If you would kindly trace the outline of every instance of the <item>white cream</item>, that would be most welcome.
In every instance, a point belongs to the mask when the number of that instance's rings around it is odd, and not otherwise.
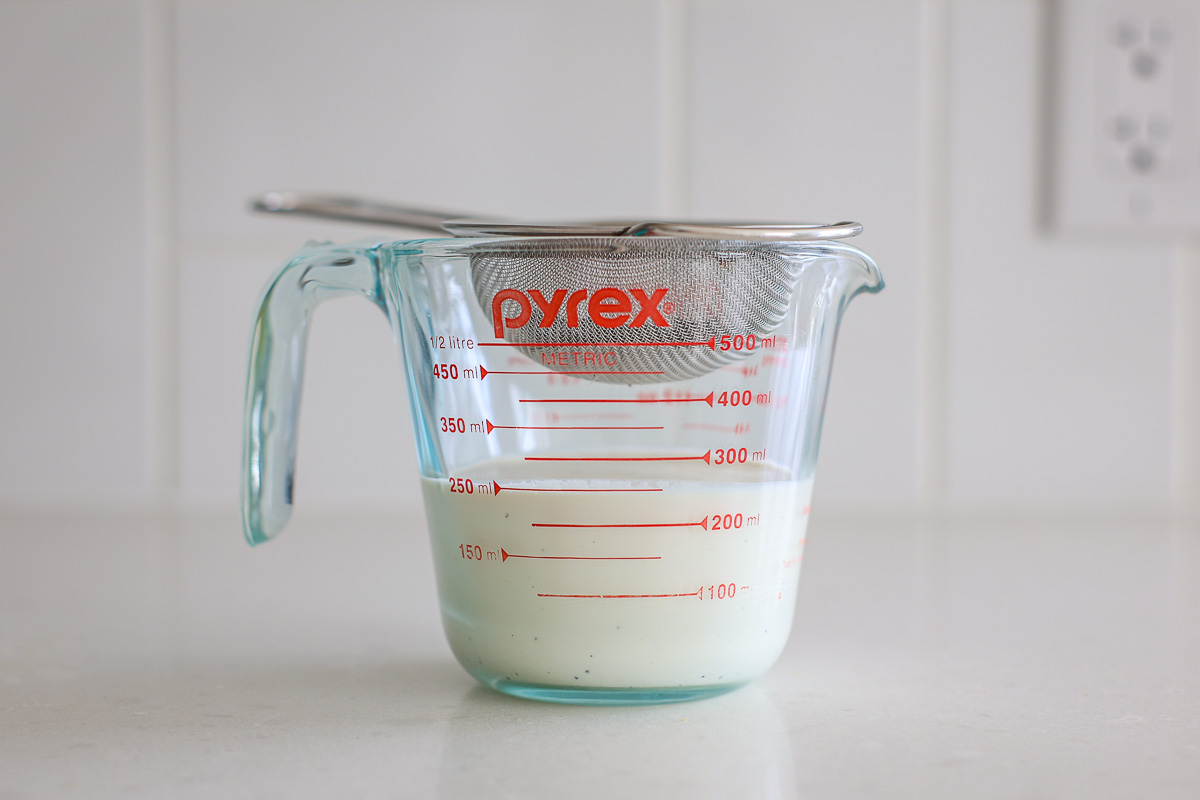
[[[787,480],[778,468],[760,464],[719,467],[707,464],[654,465],[620,464],[609,468],[622,478],[598,479],[596,464],[554,464],[555,480],[533,478],[530,464],[517,460],[497,460],[457,473],[453,479],[422,480],[444,622],[451,648],[464,667],[483,679],[574,688],[647,688],[742,683],[763,674],[777,658],[786,641],[792,620],[812,482]]]

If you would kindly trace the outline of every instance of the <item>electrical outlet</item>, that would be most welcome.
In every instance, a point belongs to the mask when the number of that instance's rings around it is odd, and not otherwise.
[[[1057,225],[1063,229],[1200,230],[1200,4],[1193,0],[1146,0],[1142,2],[1098,2],[1094,0],[1060,0],[1058,7],[1055,166],[1054,204]]]

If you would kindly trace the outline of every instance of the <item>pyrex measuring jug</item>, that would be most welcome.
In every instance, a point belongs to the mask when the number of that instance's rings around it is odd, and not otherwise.
[[[833,238],[857,231],[857,226],[654,225],[590,227],[447,225],[466,237],[402,242],[307,245],[286,264],[265,290],[253,334],[246,413],[244,524],[250,542],[261,543],[281,531],[291,511],[298,411],[308,318],[315,304],[335,295],[361,294],[386,313],[403,355],[444,626],[455,657],[478,681],[512,695],[579,703],[668,703],[720,693],[750,682],[771,667],[787,640],[794,608],[823,412],[838,325],[848,301],[860,291],[880,291],[883,280],[869,256]]]

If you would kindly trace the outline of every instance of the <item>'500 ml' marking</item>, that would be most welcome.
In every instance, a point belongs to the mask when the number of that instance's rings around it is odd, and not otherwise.
[[[731,350],[738,351],[752,351],[756,348],[758,340],[754,334],[748,334],[744,335],[739,334],[731,336],[727,335],[722,335],[719,340],[719,348],[722,352]]]

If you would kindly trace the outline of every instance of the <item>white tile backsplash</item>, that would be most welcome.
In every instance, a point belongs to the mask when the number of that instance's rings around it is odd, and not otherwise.
[[[259,276],[308,238],[411,237],[409,232],[253,216],[244,211],[247,197],[277,187],[359,193],[388,200],[517,216],[607,216],[652,213],[658,198],[655,16],[631,27],[640,3],[496,4],[478,2],[325,4],[185,2],[179,10],[179,92],[180,230],[184,246],[184,284],[206,281],[198,254],[211,242],[244,242],[258,257],[236,262]],[[388,506],[412,500],[418,489],[399,357],[380,318],[368,327],[369,307],[350,309],[340,303],[317,314],[301,422],[297,503]],[[228,454],[239,439],[241,405],[212,405],[189,395],[193,388],[209,392],[219,373],[223,401],[242,391],[246,345],[240,340],[207,340],[203,318],[235,321],[240,336],[247,332],[257,286],[235,290],[184,291],[180,296],[187,325],[181,366],[182,492],[190,500],[234,498]]]
[[[0,317],[0,502],[88,502],[125,504],[143,502],[151,495],[149,408],[147,250],[140,6],[133,2],[29,3],[0,3],[0,238],[4,243]]]
[[[247,342],[254,303],[267,276],[306,238],[406,237],[404,232],[251,215],[246,200],[272,187],[336,191],[521,218],[689,214],[698,218],[859,219],[867,228],[858,244],[877,258],[889,286],[852,304],[838,346],[821,457],[819,499],[829,509],[914,508],[919,499],[972,510],[1166,508],[1177,413],[1172,416],[1174,242],[1070,239],[1042,226],[1047,22],[1042,0],[907,0],[483,2],[93,0],[0,3],[0,231],[7,245],[0,315],[0,502],[148,503],[158,486],[190,507],[236,503]],[[381,314],[349,298],[320,308],[313,325],[300,435],[297,507],[399,508],[416,501],[417,475],[399,358]],[[942,441],[922,428],[922,398],[932,390],[946,410],[945,497],[918,498],[919,452]],[[930,174],[948,174],[946,240],[934,244],[946,291],[924,292]],[[949,95],[930,105],[928,71],[941,69],[922,15],[949,12]],[[945,364],[929,372],[921,348],[927,313],[946,320]],[[929,163],[929,115],[943,108],[950,147]],[[156,419],[178,420],[178,446],[155,449]],[[179,213],[169,231],[149,204],[165,190]],[[175,275],[151,272],[148,250],[166,244]],[[177,487],[152,466],[173,455]],[[166,356],[150,346],[170,318]],[[175,132],[166,157],[147,142]]]
[[[185,256],[179,259],[178,288],[180,313],[177,322],[179,334],[178,372],[179,390],[180,493],[187,505],[230,504],[237,498],[240,475],[242,418],[250,337],[256,301],[274,266],[268,261],[231,253]]]
[[[866,232],[853,242],[875,257],[888,284],[883,293],[854,300],[839,338],[820,457],[819,499],[856,507],[916,501],[918,276],[920,217],[920,5],[879,0],[790,3],[700,2],[693,11],[690,149],[693,215],[703,218],[745,218],[767,220],[862,221]]]
[[[973,2],[955,3],[953,22],[949,369],[947,483],[949,499],[954,505],[1019,508],[1065,504],[1092,509],[1151,506],[1167,502],[1170,481],[1173,249],[1168,243],[1053,238],[1036,217],[1043,177],[1038,170],[1042,79],[1036,70],[1042,34],[1037,3]]]
[[[244,203],[253,194],[275,188],[335,191],[482,214],[559,217],[653,213],[657,200],[656,17],[635,0],[573,3],[521,2],[296,3],[294,2],[182,2],[178,13],[180,230],[185,237],[270,235],[272,220],[247,216]]]

